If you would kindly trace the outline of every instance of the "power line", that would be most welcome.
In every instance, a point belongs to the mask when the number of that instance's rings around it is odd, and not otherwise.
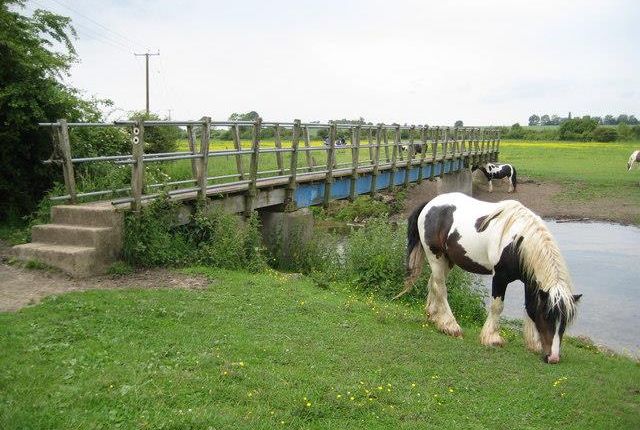
[[[128,42],[135,46],[142,47],[142,44],[129,38],[114,30],[113,30],[97,21],[86,15],[58,0],[49,0],[71,11],[96,25]]]

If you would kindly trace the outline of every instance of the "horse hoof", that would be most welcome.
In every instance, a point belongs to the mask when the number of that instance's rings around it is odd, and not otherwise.
[[[499,335],[495,334],[497,335],[482,336],[481,334],[481,340],[480,338],[481,343],[485,346],[494,347],[500,347],[504,346],[505,342],[503,338]]]

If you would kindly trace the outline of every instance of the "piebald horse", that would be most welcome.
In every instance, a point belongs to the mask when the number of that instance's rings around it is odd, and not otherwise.
[[[627,167],[628,165],[628,171],[630,171],[636,164],[640,164],[640,150],[635,150],[630,156],[628,160]]]
[[[515,167],[510,164],[487,163],[480,166],[472,166],[472,172],[478,169],[485,175],[489,185],[489,192],[493,191],[492,179],[507,179],[509,182],[509,192],[513,192],[516,191],[517,183],[517,175]]]
[[[577,303],[582,295],[573,295],[572,284],[566,264],[551,234],[542,220],[519,202],[512,200],[490,203],[477,200],[461,193],[441,194],[416,209],[408,218],[407,273],[404,290],[397,297],[409,292],[420,275],[426,258],[431,269],[425,310],[438,329],[451,336],[461,336],[462,332],[448,304],[445,280],[451,268],[456,265],[471,273],[492,274],[492,300],[486,320],[480,334],[481,343],[490,346],[502,346],[505,342],[499,333],[499,319],[502,312],[506,288],[509,283],[519,279],[525,284],[524,338],[526,346],[533,351],[542,352],[546,363],[558,363],[560,359],[560,346],[565,329],[575,316]]]

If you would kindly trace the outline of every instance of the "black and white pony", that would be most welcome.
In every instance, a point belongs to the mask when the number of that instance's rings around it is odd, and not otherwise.
[[[414,154],[421,154],[423,151],[423,146],[425,146],[427,146],[421,143],[414,143],[413,146]],[[402,152],[407,151],[408,151],[410,145],[406,144],[401,144],[400,148]],[[424,148],[426,151],[426,147]]]
[[[628,172],[629,171],[636,165],[640,165],[640,150],[635,150],[630,156],[627,164],[628,168]]]
[[[560,359],[560,346],[565,329],[575,316],[577,303],[581,295],[573,295],[572,284],[566,264],[554,239],[542,220],[519,202],[512,200],[490,203],[477,200],[461,193],[441,194],[415,210],[408,219],[407,276],[404,289],[397,297],[409,292],[420,275],[426,258],[431,269],[425,310],[438,329],[451,336],[461,336],[462,332],[448,304],[445,280],[451,268],[456,265],[469,272],[479,274],[492,274],[492,302],[480,336],[481,344],[499,347],[505,343],[499,332],[499,320],[503,307],[506,288],[509,283],[519,279],[525,284],[524,338],[526,346],[533,351],[543,352],[543,359],[548,363],[558,363]]]
[[[513,192],[516,191],[517,183],[517,178],[516,169],[510,164],[485,163],[485,165],[472,167],[472,171],[479,169],[485,176],[489,184],[489,192],[493,191],[492,179],[508,179],[509,183],[509,192]]]

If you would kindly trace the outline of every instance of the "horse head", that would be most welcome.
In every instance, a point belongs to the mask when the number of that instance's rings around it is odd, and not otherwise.
[[[542,358],[546,363],[555,364],[560,361],[560,347],[564,333],[573,316],[575,307],[582,295],[554,295],[540,289],[537,292],[537,299],[526,304],[526,309],[529,316],[533,321],[538,332],[540,340],[543,355]]]

